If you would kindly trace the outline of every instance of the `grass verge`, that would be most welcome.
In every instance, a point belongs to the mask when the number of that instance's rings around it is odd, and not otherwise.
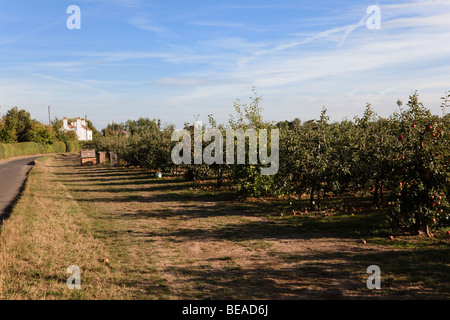
[[[115,273],[104,262],[104,258],[108,256],[108,252],[102,242],[94,238],[92,231],[92,222],[85,214],[82,209],[72,197],[64,185],[55,180],[52,170],[59,162],[53,157],[45,157],[37,160],[36,165],[30,172],[25,188],[9,219],[5,220],[1,227],[0,242],[0,299],[110,299],[123,295],[121,288],[114,284]],[[67,281],[71,274],[67,273],[67,268],[72,265],[80,267],[82,290],[70,290],[67,285]]]

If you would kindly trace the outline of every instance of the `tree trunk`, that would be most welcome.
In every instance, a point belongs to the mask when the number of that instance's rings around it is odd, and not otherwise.
[[[315,189],[315,185],[314,183],[311,187],[310,198],[310,211],[315,211],[314,197]]]
[[[383,192],[383,185],[381,181],[380,184],[380,204],[382,205],[384,201]]]
[[[317,210],[320,211],[320,189],[317,193]]]
[[[373,198],[373,203],[375,206],[378,205],[379,199],[378,195],[379,189],[378,179],[375,183],[375,188]]]
[[[377,179],[375,183],[375,188],[373,198],[373,203],[376,207],[377,206],[383,203],[384,199],[383,198],[383,188],[382,181],[379,179]]]
[[[217,169],[217,186],[220,187],[223,185],[223,168],[219,165]]]
[[[425,231],[428,237],[433,237],[433,234],[430,232],[428,224],[427,226],[426,224]]]

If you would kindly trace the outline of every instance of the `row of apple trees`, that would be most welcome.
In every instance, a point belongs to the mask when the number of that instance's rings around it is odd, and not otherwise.
[[[449,206],[447,198],[450,180],[448,168],[450,160],[450,138],[444,134],[449,128],[450,117],[444,113],[448,102],[448,96],[443,99],[443,116],[435,116],[418,101],[418,94],[410,96],[406,107],[398,100],[399,111],[394,113],[388,118],[381,118],[376,115],[370,105],[367,105],[363,116],[352,121],[330,122],[324,109],[319,120],[307,122],[301,125],[297,123],[290,123],[287,130],[283,130],[280,151],[280,170],[276,183],[279,188],[297,194],[309,193],[311,209],[320,209],[320,199],[327,193],[339,194],[349,189],[357,190],[368,190],[372,192],[374,205],[384,203],[384,191],[389,193],[390,200],[394,204],[389,215],[390,222],[396,226],[430,234],[429,227],[449,223]]]
[[[416,232],[420,230],[430,234],[430,228],[449,223],[450,213],[448,194],[450,179],[448,168],[450,160],[450,138],[444,133],[449,131],[450,117],[445,111],[450,99],[449,93],[443,99],[441,116],[433,115],[420,101],[417,93],[410,96],[405,106],[401,101],[397,102],[398,111],[386,118],[379,117],[368,103],[363,115],[352,120],[331,121],[324,107],[318,119],[302,122],[298,119],[276,123],[264,121],[262,117],[261,98],[255,92],[248,105],[237,100],[234,105],[235,112],[226,124],[217,124],[213,117],[209,115],[209,125],[201,126],[202,134],[206,133],[207,127],[219,130],[225,139],[227,129],[240,130],[279,130],[279,167],[276,175],[261,175],[261,168],[269,166],[259,163],[249,163],[249,157],[252,151],[247,140],[245,164],[237,164],[236,154],[232,165],[226,162],[220,163],[184,164],[174,165],[171,158],[171,151],[178,142],[171,139],[174,127],[161,125],[160,121],[145,118],[120,124],[109,125],[104,131],[104,137],[93,142],[95,148],[99,150],[116,150],[120,158],[129,165],[143,166],[149,169],[181,173],[188,181],[214,177],[220,187],[225,181],[235,187],[239,196],[253,197],[287,195],[308,196],[310,210],[320,210],[322,199],[329,195],[338,195],[348,191],[371,191],[374,205],[390,202],[391,208],[388,219],[393,226],[409,229]],[[194,138],[195,125],[186,123],[184,127]],[[269,132],[268,148],[270,154],[272,141]],[[212,143],[202,141],[202,150]],[[223,147],[223,159],[227,158],[227,149]],[[190,148],[191,160],[194,155],[194,147]]]
[[[220,186],[225,175],[236,188],[238,195],[245,197],[254,196],[295,195],[299,196],[308,195],[310,210],[321,210],[321,200],[328,195],[339,195],[349,191],[368,191],[372,194],[373,204],[378,206],[387,202],[391,203],[388,219],[393,226],[415,232],[422,231],[431,236],[430,228],[450,224],[450,209],[447,197],[450,186],[450,173],[448,169],[450,162],[450,138],[445,134],[450,128],[450,115],[446,115],[446,109],[450,100],[449,94],[443,97],[442,115],[434,115],[420,101],[417,93],[411,95],[405,107],[401,101],[397,101],[398,110],[386,118],[378,116],[369,103],[365,108],[363,116],[348,120],[331,122],[326,109],[322,109],[319,119],[302,122],[298,120],[273,123],[262,120],[261,98],[254,94],[249,104],[242,104],[238,99],[235,103],[235,115],[231,116],[228,125],[218,125],[210,115],[209,127],[220,129],[225,137],[227,128],[246,130],[250,128],[257,129],[279,129],[279,169],[276,175],[261,175],[260,170],[263,164],[252,164],[248,163],[250,149],[247,145],[247,164],[184,165],[184,171],[189,179],[201,178],[206,175],[215,175]],[[224,158],[226,158],[226,148],[224,148]],[[272,142],[268,141],[268,150]],[[191,134],[194,128],[190,125]]]

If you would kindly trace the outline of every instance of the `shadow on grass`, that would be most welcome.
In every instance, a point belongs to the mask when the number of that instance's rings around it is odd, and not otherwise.
[[[197,184],[183,181],[183,180],[167,182],[160,182],[156,180],[147,179],[145,180],[137,181],[115,182],[110,182],[94,183],[95,188],[89,188],[89,192],[96,193],[100,193],[104,192],[115,193],[143,192],[156,191],[185,191],[186,195],[188,193],[195,197],[195,193],[188,189],[190,187],[195,187]],[[58,180],[70,186],[73,186],[72,191],[79,191],[84,188],[81,182],[86,182],[86,180],[75,181],[73,180]],[[211,185],[212,189],[209,190],[212,192],[219,192],[222,194],[233,194],[235,193],[224,188],[217,188],[213,185]]]
[[[389,232],[377,223],[384,218],[379,213],[371,216],[361,216],[353,221],[337,220],[329,220],[312,217],[300,217],[296,219],[264,218],[254,207],[230,206],[219,204],[202,207],[194,205],[180,204],[178,210],[163,208],[148,210],[139,210],[135,212],[112,213],[102,218],[109,220],[112,219],[121,221],[126,220],[157,219],[166,219],[181,222],[180,227],[140,233],[139,236],[148,238],[159,237],[164,237],[171,242],[182,242],[194,240],[207,242],[218,241],[274,240],[299,239],[305,240],[329,238],[358,240],[362,238],[379,237],[386,237]],[[197,228],[182,227],[183,222],[192,219],[213,219],[227,216],[232,219],[221,224],[209,223],[205,220],[205,227]]]
[[[182,281],[191,286],[199,294],[191,298],[246,299],[362,299],[446,299],[450,298],[450,277],[448,272],[449,250],[426,249],[414,251],[373,252],[367,251],[352,254],[347,252],[313,253],[273,257],[289,263],[287,267],[272,269],[270,264],[260,265],[256,260],[251,268],[243,269],[233,263],[232,259],[227,260],[220,259],[225,265],[221,268],[210,268],[208,264],[214,261],[205,261],[201,266],[173,266],[168,268],[171,272],[182,275]],[[369,290],[365,284],[369,275],[366,272],[367,267],[374,264],[379,266],[381,270],[381,290]],[[441,256],[446,253],[445,259]]]
[[[205,183],[185,182],[182,178],[160,179],[149,179],[147,175],[133,174],[126,171],[127,169],[106,168],[101,170],[94,168],[77,169],[84,172],[86,179],[80,178],[78,174],[72,178],[64,179],[64,183],[70,187],[77,201],[84,203],[129,203],[136,202],[141,203],[158,204],[148,210],[141,210],[136,213],[117,213],[112,219],[172,218],[181,219],[193,219],[226,216],[267,216],[286,209],[286,201],[269,201],[239,202],[235,201],[237,195],[232,191],[213,188],[208,190],[193,191],[189,189],[194,186],[211,187],[215,184],[209,181]],[[287,238],[348,237],[357,239],[363,237],[387,236],[389,231],[383,223],[385,217],[383,213],[358,214],[352,216],[338,214],[330,218],[322,218],[311,215],[280,218],[262,219],[258,221],[245,221],[235,225],[223,226],[214,230],[206,229],[181,230],[175,231],[169,236],[178,238],[215,239],[243,238],[248,239],[271,238]],[[369,197],[362,197],[353,201],[360,204],[370,202]],[[324,204],[337,202],[334,198],[324,199]],[[307,200],[293,202],[294,206],[308,203]],[[116,170],[123,172],[120,176],[115,174]],[[126,181],[116,182],[117,177]],[[132,181],[127,178],[138,178]],[[84,194],[85,189],[90,196]],[[93,174],[94,178],[88,179]],[[168,206],[163,205],[170,202]]]
[[[313,267],[307,267],[296,266],[277,269],[272,269],[266,265],[243,269],[231,262],[228,267],[211,269],[207,265],[198,267],[194,266],[172,266],[167,268],[168,272],[181,275],[179,280],[180,284],[191,288],[192,296],[187,299],[234,299],[238,300],[257,299],[347,299],[343,291],[348,284],[344,283],[334,284],[332,279],[340,278],[347,283],[348,275],[344,273],[331,271],[325,266]]]

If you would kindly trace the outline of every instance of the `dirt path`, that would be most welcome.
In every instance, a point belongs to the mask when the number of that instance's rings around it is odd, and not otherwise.
[[[232,201],[222,192],[213,191],[209,194],[189,190],[190,185],[176,178],[156,180],[148,173],[138,170],[102,167],[79,167],[76,157],[60,160],[60,165],[53,168],[58,180],[66,185],[77,201],[96,222],[97,236],[105,242],[110,250],[112,267],[123,270],[124,277],[116,280],[127,285],[131,296],[140,299],[335,299],[381,297],[417,297],[428,296],[434,294],[418,283],[411,283],[408,277],[400,278],[394,272],[399,269],[399,258],[412,263],[421,256],[411,250],[400,250],[378,245],[362,244],[354,239],[321,232],[307,232],[279,220],[272,219]],[[366,285],[368,265],[380,265],[383,275],[383,290],[369,290]]]

